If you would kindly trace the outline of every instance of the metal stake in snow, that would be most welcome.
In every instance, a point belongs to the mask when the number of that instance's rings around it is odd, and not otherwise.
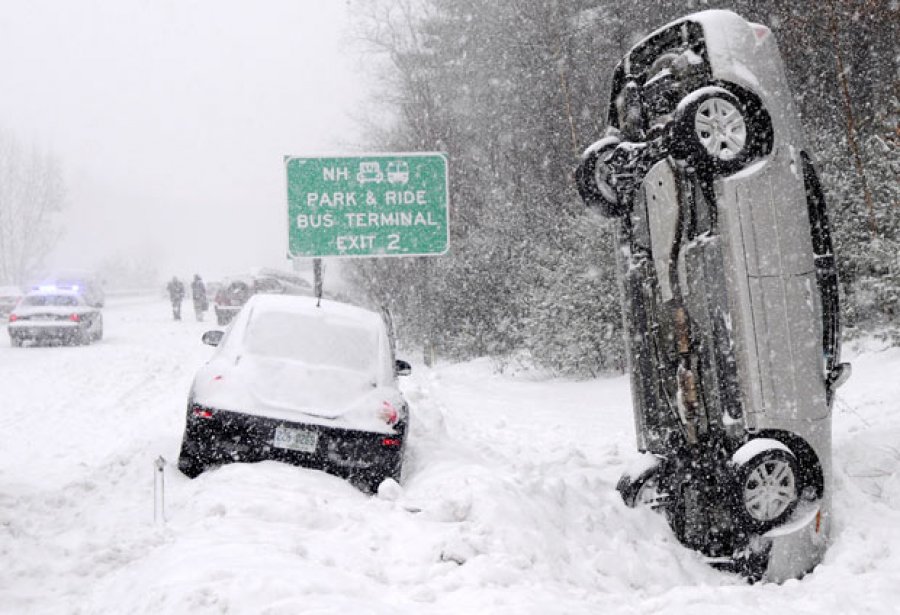
[[[323,286],[322,263],[322,259],[320,258],[313,259],[314,285],[315,295],[317,299],[317,307],[320,307],[321,302]]]
[[[165,507],[164,494],[165,485],[164,476],[164,471],[166,464],[166,460],[160,455],[154,462],[154,523],[160,524],[165,522],[164,505]]]

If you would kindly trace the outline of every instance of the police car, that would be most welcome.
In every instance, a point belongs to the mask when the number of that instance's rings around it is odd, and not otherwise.
[[[41,286],[29,292],[8,316],[8,331],[12,346],[21,347],[25,342],[40,343],[57,343],[86,345],[103,338],[103,318],[100,308],[89,304],[83,293],[76,287]]]

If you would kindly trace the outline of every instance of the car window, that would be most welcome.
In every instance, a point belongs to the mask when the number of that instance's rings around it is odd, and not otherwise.
[[[284,286],[279,281],[272,279],[260,279],[255,281],[256,292],[261,293],[273,294],[276,293],[284,293]]]
[[[251,294],[248,285],[242,282],[235,282],[228,286],[226,293],[230,299],[239,301],[243,303],[247,301]]]
[[[357,321],[331,316],[320,317],[288,312],[267,311],[253,314],[244,337],[244,344],[248,353],[264,356],[296,360],[312,365],[327,367],[337,367],[358,371],[377,371],[379,356],[378,331]]]
[[[23,301],[23,305],[30,306],[78,306],[79,302],[75,296],[55,295],[34,295],[26,297]]]

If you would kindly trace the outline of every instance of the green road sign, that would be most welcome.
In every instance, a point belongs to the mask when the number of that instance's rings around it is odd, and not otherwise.
[[[289,254],[293,257],[410,256],[446,253],[449,244],[447,160],[441,153],[400,153],[347,157],[339,156],[311,158],[285,157],[287,184],[289,231]]]

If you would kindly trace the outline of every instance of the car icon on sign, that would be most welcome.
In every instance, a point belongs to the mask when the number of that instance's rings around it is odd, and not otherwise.
[[[376,161],[369,161],[359,163],[359,170],[357,176],[357,180],[360,184],[371,183],[380,183],[385,179],[379,163]]]

